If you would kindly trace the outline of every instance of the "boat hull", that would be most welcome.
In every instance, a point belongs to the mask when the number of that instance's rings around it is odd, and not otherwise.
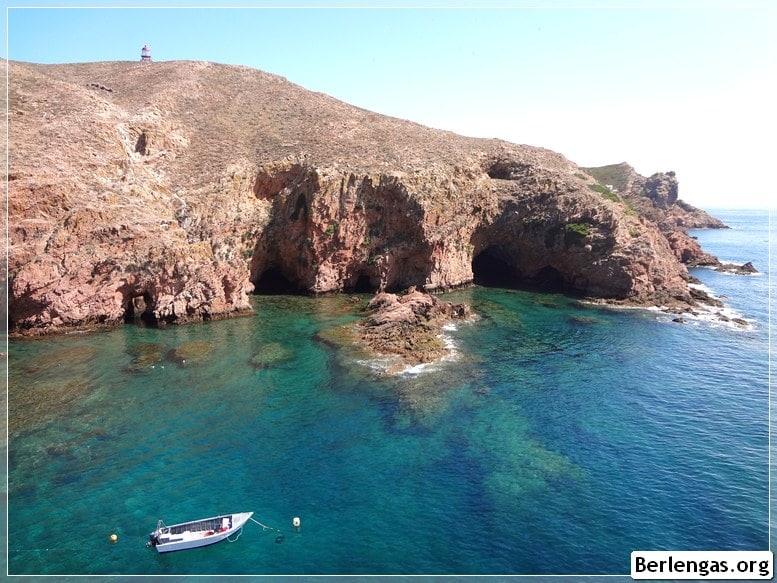
[[[253,512],[226,515],[168,526],[159,526],[156,531],[151,533],[149,544],[161,553],[197,548],[217,543],[238,532],[251,517]]]

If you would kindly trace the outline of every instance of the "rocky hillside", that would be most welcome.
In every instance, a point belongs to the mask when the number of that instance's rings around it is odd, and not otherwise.
[[[704,252],[695,240],[688,236],[686,229],[715,228],[728,228],[723,222],[704,211],[688,204],[678,198],[678,182],[674,172],[657,173],[649,177],[640,176],[629,164],[625,163],[582,169],[599,182],[593,188],[611,200],[621,201],[631,209],[656,224],[669,241],[679,261],[691,266],[706,265],[721,266],[717,258]]]
[[[677,229],[702,228],[727,228],[720,220],[678,199],[678,183],[674,172],[659,173],[647,178],[639,174],[626,162],[607,166],[583,169],[598,181],[599,185],[605,188],[601,191],[608,196],[623,200],[644,216],[657,223],[663,232],[671,232]]]
[[[36,334],[140,320],[160,324],[222,317],[250,310],[250,292],[299,291],[312,292],[397,290],[412,286],[440,291],[477,280],[539,285],[595,297],[640,304],[693,304],[684,259],[660,217],[688,211],[671,193],[673,174],[644,178],[648,195],[669,189],[661,215],[646,212],[631,199],[608,195],[592,168],[586,171],[553,151],[500,141],[467,138],[359,109],[258,70],[203,62],[113,62],[55,65],[10,62],[9,66],[9,321],[15,334]]]

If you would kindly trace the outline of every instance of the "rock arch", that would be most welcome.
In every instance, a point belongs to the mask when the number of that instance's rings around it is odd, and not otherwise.
[[[149,291],[134,291],[125,295],[124,308],[124,323],[141,323],[151,326],[156,326],[158,323],[157,318],[154,312],[154,302]]]

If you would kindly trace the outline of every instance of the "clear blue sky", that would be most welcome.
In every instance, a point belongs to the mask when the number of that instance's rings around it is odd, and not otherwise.
[[[679,174],[681,198],[698,206],[767,206],[774,197],[775,137],[777,10],[772,1],[575,2],[571,0],[551,3],[434,3],[342,3],[254,4],[235,8],[173,7],[122,8],[79,2],[80,8],[24,8],[25,3],[7,2],[7,58],[15,60],[49,63],[140,59],[140,48],[147,43],[155,60],[201,60],[244,65],[279,74],[300,85],[374,111],[473,136],[496,137],[557,150],[580,165],[599,165],[627,161],[644,174],[674,169]]]

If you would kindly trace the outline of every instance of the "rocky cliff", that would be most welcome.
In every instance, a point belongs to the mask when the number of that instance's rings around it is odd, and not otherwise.
[[[160,324],[222,317],[250,310],[249,293],[284,291],[322,292],[395,290],[415,286],[432,292],[478,281],[544,286],[595,297],[638,304],[693,304],[686,269],[654,215],[603,191],[596,176],[552,151],[494,140],[468,138],[362,110],[255,69],[200,62],[118,62],[59,65],[39,65],[11,62],[9,66],[9,321],[15,334],[36,334],[140,320]],[[643,185],[662,209],[673,209],[681,203],[651,177]]]
[[[678,198],[678,181],[674,172],[660,172],[647,177],[641,176],[629,164],[625,163],[583,169],[597,180],[596,189],[608,198],[621,201],[635,212],[655,223],[666,237],[678,260],[689,266],[711,265],[720,265],[717,258],[703,251],[697,242],[687,234],[687,229],[714,228],[728,228],[720,220],[703,211],[688,204]]]
[[[665,233],[678,229],[727,228],[722,222],[708,213],[684,202],[678,198],[679,185],[674,172],[660,172],[648,177],[640,176],[632,166],[625,162],[606,166],[582,169],[597,180],[600,186],[604,187],[606,195],[623,200],[638,212],[656,223]]]

